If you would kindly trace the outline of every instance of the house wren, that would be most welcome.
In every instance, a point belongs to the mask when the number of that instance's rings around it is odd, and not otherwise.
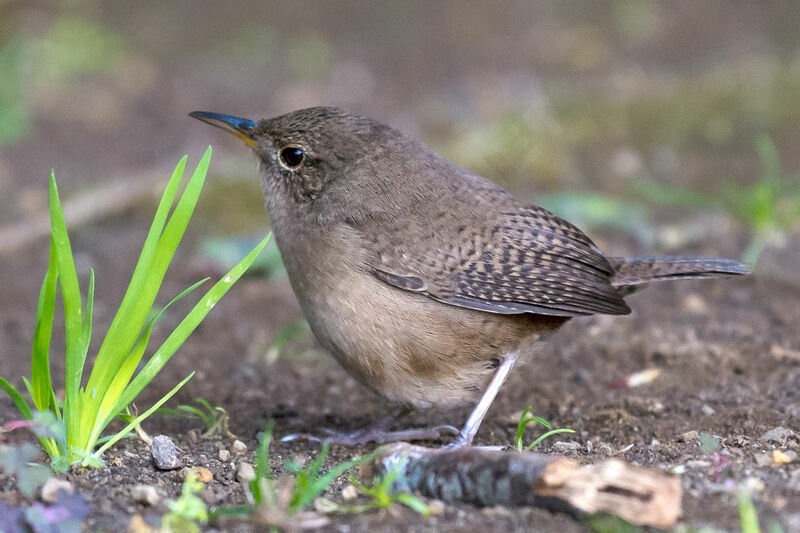
[[[264,195],[275,238],[295,293],[316,338],[354,378],[389,400],[407,407],[449,406],[479,401],[452,446],[470,445],[485,414],[519,356],[529,355],[532,344],[548,335],[572,317],[596,314],[624,315],[631,312],[623,297],[650,281],[748,274],[746,266],[734,260],[699,257],[608,258],[575,226],[540,207],[518,200],[499,186],[439,156],[421,142],[379,122],[331,107],[314,107],[259,121],[208,112],[194,112],[189,115],[235,134],[253,149],[260,162]],[[438,428],[389,432],[377,426],[353,433],[329,435],[330,441],[350,444],[436,436]]]

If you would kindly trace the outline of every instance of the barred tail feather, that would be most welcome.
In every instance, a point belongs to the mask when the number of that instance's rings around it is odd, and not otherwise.
[[[616,287],[633,287],[655,281],[665,280],[711,278],[732,275],[743,275],[751,273],[748,266],[738,261],[729,259],[710,257],[678,256],[663,256],[659,257],[641,257],[615,258],[609,259],[616,272],[611,281],[612,285]]]

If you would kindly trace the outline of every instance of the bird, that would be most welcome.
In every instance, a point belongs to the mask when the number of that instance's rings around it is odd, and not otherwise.
[[[712,257],[678,256],[650,257],[607,257],[581,229],[541,207],[518,199],[497,184],[442,157],[420,141],[378,121],[336,107],[310,107],[259,121],[207,111],[195,111],[188,115],[238,136],[256,155],[272,231],[292,287],[313,334],[351,376],[399,408],[395,415],[420,408],[474,405],[461,430],[448,426],[389,431],[390,415],[356,432],[328,431],[325,441],[350,445],[403,440],[440,438],[450,431],[456,435],[447,448],[470,447],[493,400],[520,358],[531,357],[536,346],[571,318],[598,314],[625,315],[632,312],[624,297],[651,282],[749,274],[748,266],[738,261]]]

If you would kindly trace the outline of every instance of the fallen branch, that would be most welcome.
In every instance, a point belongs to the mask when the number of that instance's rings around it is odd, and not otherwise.
[[[439,450],[399,443],[389,447],[368,466],[365,476],[382,475],[397,469],[393,490],[417,491],[426,496],[452,503],[464,503],[479,506],[533,506],[579,516],[603,511],[615,514],[633,524],[665,528],[673,525],[681,514],[681,487],[679,478],[654,469],[633,466],[616,459],[607,460],[597,464],[582,466],[574,460],[538,454],[468,448],[459,450]]]

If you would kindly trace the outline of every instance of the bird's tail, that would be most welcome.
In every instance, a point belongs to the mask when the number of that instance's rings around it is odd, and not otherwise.
[[[748,266],[738,261],[729,259],[710,257],[678,256],[663,256],[661,257],[644,257],[612,258],[611,262],[616,271],[611,281],[612,286],[633,288],[653,281],[683,279],[711,278],[732,275],[743,275],[751,273]]]

